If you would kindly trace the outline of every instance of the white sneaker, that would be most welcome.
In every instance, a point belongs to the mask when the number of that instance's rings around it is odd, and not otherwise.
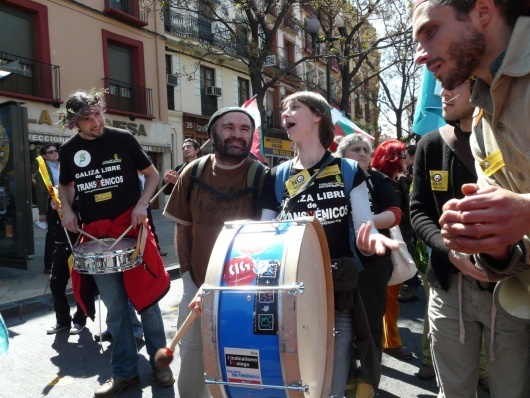
[[[46,230],[48,228],[47,224],[48,223],[43,221],[37,220],[36,219],[35,224],[36,226],[41,229]]]
[[[84,330],[85,326],[82,326],[78,324],[74,324],[70,331],[70,334],[75,335],[79,334]]]

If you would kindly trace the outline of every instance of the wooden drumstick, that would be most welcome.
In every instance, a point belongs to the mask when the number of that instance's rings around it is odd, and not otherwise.
[[[109,248],[108,250],[110,251],[126,234],[132,229],[133,225],[131,224],[119,237]]]
[[[166,182],[158,192],[153,196],[149,202],[150,206],[158,196],[162,193],[165,188],[171,184],[170,182]],[[199,152],[210,142],[210,139],[208,139],[208,140],[204,142],[202,146],[200,147]],[[177,171],[177,173],[180,173],[187,164],[188,163],[184,163]]]
[[[76,228],[77,231],[82,234],[99,243],[105,246],[107,246],[109,245],[105,242],[91,235],[79,228]]]
[[[162,368],[167,368],[173,359],[173,353],[177,344],[184,335],[198,315],[192,310],[187,317],[182,325],[177,331],[171,342],[168,346],[159,349],[156,353],[154,358],[156,366]]]

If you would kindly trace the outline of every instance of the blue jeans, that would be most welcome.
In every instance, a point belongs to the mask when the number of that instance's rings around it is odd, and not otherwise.
[[[335,311],[335,333],[341,332],[335,335],[333,372],[332,376],[331,397],[340,398],[344,398],[345,389],[347,384],[354,340],[354,322],[352,310],[347,311],[341,312]]]
[[[128,304],[128,298],[125,291],[122,272],[109,274],[93,275],[101,297],[107,309],[107,316],[106,321],[107,327],[113,338],[111,358],[112,376],[116,378],[126,379],[136,376],[138,372],[138,354]],[[146,344],[146,349],[150,359],[150,363],[154,368],[154,356],[157,350],[165,346],[166,342],[164,327],[159,306],[155,304],[143,312],[141,316]]]
[[[138,318],[136,311],[129,299],[128,301],[128,305],[130,313],[134,336],[138,339],[142,339],[143,337],[143,327],[141,322]]]

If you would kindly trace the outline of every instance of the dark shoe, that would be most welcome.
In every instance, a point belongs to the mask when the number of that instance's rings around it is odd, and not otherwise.
[[[163,257],[167,255],[168,253],[160,249],[159,248],[159,253],[161,257]]]
[[[50,274],[52,273],[52,269],[50,268],[44,268],[43,273],[46,274]]]
[[[73,326],[70,331],[70,334],[75,335],[80,334],[84,329],[85,327],[86,326],[75,323],[74,322]]]
[[[101,341],[107,341],[109,342],[113,340],[112,336],[108,330],[105,330],[105,331],[101,333]],[[100,342],[100,336],[99,334],[95,334],[94,336],[94,340],[97,342]]]
[[[159,386],[164,387],[168,387],[173,385],[175,381],[174,377],[170,368],[162,368],[156,367],[153,369],[154,373],[154,377]]]
[[[488,392],[490,391],[489,378],[482,378],[480,379],[479,380],[479,384],[484,390]]]
[[[417,287],[408,287],[403,291],[402,291],[398,297],[398,301],[404,303],[419,300],[418,289]]]
[[[106,383],[101,386],[95,391],[94,396],[96,398],[100,398],[111,397],[121,392],[124,388],[134,386],[139,384],[139,374],[133,377],[128,379],[121,379],[112,377],[106,381]]]
[[[64,330],[66,330],[70,329],[70,325],[67,326],[63,325],[55,324],[52,328],[48,329],[47,332],[48,335],[55,334]]]
[[[393,357],[400,360],[408,360],[413,359],[413,353],[410,351],[405,347],[401,347],[399,348],[385,348],[383,349],[384,353]]]
[[[425,380],[429,380],[434,378],[435,376],[435,372],[433,366],[427,365],[428,364],[423,364],[421,368],[419,370],[415,375],[421,379]]]

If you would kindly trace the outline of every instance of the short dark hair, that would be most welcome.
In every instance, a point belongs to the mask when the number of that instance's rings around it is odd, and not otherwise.
[[[56,147],[54,148],[58,149],[58,146],[56,144],[48,142],[49,143],[45,143],[40,149],[40,153],[42,156],[46,155],[47,152],[50,147]]]
[[[505,19],[509,26],[513,27],[515,24],[519,16],[528,15],[529,9],[528,0],[494,0],[496,6]],[[475,6],[477,0],[430,0],[433,4],[444,6],[451,6],[457,13],[457,15],[463,16],[468,14]]]
[[[191,143],[195,149],[199,149],[200,151],[200,147],[199,142],[192,138],[187,137],[183,142],[183,146],[187,143]]]

